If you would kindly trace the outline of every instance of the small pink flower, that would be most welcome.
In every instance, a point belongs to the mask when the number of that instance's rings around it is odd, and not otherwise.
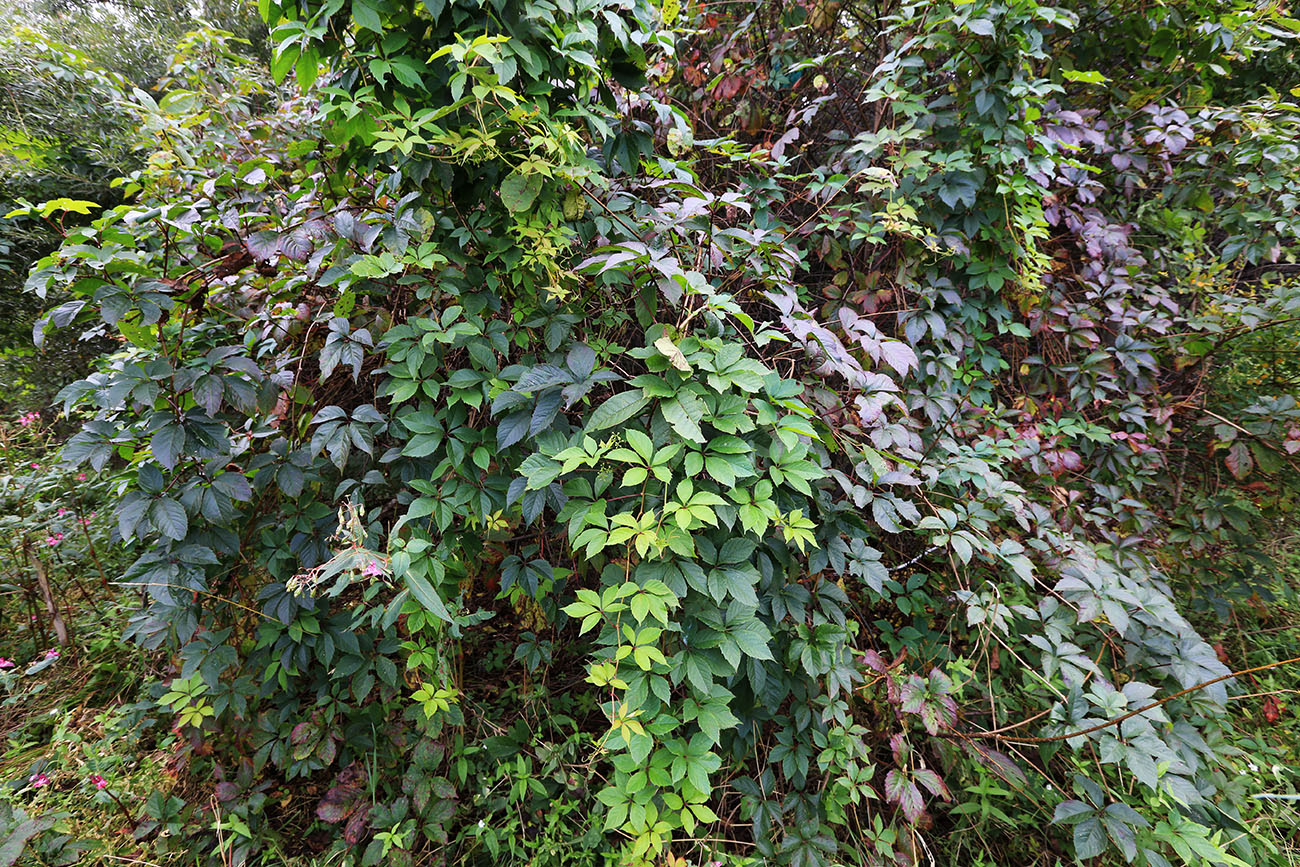
[[[96,774],[92,774],[89,781],[94,784],[95,788],[102,790],[108,786],[108,781],[100,775]]]
[[[377,577],[383,575],[383,570],[379,562],[375,560],[370,560],[364,567],[362,571],[362,575],[369,577]]]
[[[40,468],[40,464],[33,462],[29,464],[30,468],[33,469],[39,470]]]
[[[60,658],[60,652],[56,649],[50,649],[45,652],[44,659],[48,660],[52,660]]]
[[[11,660],[0,656],[0,670],[8,669],[13,668],[16,664]]]
[[[60,507],[56,513],[57,517],[62,517],[66,514],[68,510],[64,507]]]
[[[42,773],[36,773],[29,776],[29,783],[34,788],[39,788],[49,785],[50,781],[46,775]]]
[[[63,538],[63,534],[59,532],[45,538],[46,544],[51,547],[59,545]]]
[[[19,417],[19,422],[24,428],[40,421],[40,413],[37,411],[32,411],[24,414]]]
[[[76,479],[78,481],[85,481],[87,477],[84,472],[77,474]]]

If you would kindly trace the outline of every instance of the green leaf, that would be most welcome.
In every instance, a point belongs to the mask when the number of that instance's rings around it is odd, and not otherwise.
[[[715,745],[721,743],[721,731],[739,726],[740,720],[732,714],[725,701],[712,701],[699,707],[696,721],[701,731],[705,733]]]
[[[297,42],[297,37],[291,42],[281,43],[271,59],[270,69],[273,79],[278,83],[282,81],[288,73],[295,65],[300,52],[300,46]]]
[[[1097,71],[1062,70],[1062,75],[1067,81],[1094,84],[1101,84],[1111,80]]]
[[[668,359],[673,368],[685,373],[690,373],[692,369],[681,349],[665,334],[654,341],[654,348]]]
[[[188,530],[188,519],[184,507],[177,501],[169,497],[165,497],[157,500],[151,505],[149,511],[150,519],[154,526],[160,533],[168,538],[178,541],[182,540],[186,537]]]
[[[172,423],[166,425],[158,430],[151,439],[151,450],[158,461],[163,467],[170,470],[174,468],[184,448],[186,436],[184,428],[179,423]]]
[[[599,406],[591,415],[586,428],[589,433],[624,423],[643,410],[648,403],[648,399],[641,391],[626,391],[612,396]]]
[[[750,658],[762,660],[773,660],[770,646],[771,636],[766,627],[756,620],[752,620],[732,630],[729,634],[743,653]]]
[[[1108,839],[1105,830],[1099,818],[1094,815],[1076,825],[1073,834],[1073,839],[1077,858],[1084,860],[1099,856],[1107,850]]]
[[[295,64],[295,73],[300,89],[306,91],[310,89],[317,79],[319,72],[319,56],[315,47],[310,47],[306,50],[301,52]]]
[[[542,177],[536,174],[522,175],[513,172],[501,185],[500,194],[503,204],[512,212],[520,212],[530,208],[542,189]]]
[[[15,864],[23,852],[28,841],[39,834],[53,827],[61,819],[67,817],[68,813],[55,813],[32,819],[25,819],[12,828],[0,848],[0,867],[10,867]],[[18,815],[26,815],[19,811]]]
[[[699,423],[704,411],[702,403],[691,393],[682,393],[670,400],[661,403],[660,408],[664,418],[681,437],[699,443],[705,443],[705,438]]]
[[[382,34],[384,30],[383,21],[377,8],[367,0],[353,0],[351,12],[353,20],[360,26],[373,32]]]
[[[640,458],[647,462],[649,462],[653,455],[653,444],[649,437],[643,432],[635,430],[629,430],[626,434],[626,438],[628,443]]]
[[[447,622],[454,622],[453,618],[440,596],[429,582],[415,570],[407,570],[404,577],[407,585],[413,597],[429,611],[439,618]]]
[[[531,454],[520,466],[520,471],[527,480],[526,490],[539,490],[545,488],[557,479],[562,471],[562,464],[541,454]]]

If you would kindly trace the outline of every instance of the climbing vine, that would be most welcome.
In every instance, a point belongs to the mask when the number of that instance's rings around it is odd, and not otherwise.
[[[115,347],[60,397],[82,426],[62,453],[116,490],[116,539],[136,557],[124,580],[145,598],[129,634],[177,663],[155,698],[175,712],[186,761],[212,764],[223,809],[245,823],[238,857],[257,855],[264,774],[319,783],[315,815],[359,863],[678,863],[716,858],[787,864],[976,863],[965,842],[939,852],[939,835],[1001,835],[1005,863],[1050,863],[1067,855],[1149,865],[1265,863],[1278,849],[1252,827],[1244,780],[1225,773],[1231,669],[1189,621],[1250,585],[1260,527],[1291,509],[1300,420],[1293,388],[1212,395],[1208,386],[1240,338],[1294,321],[1299,107],[1242,71],[1285,54],[1298,27],[1276,7],[1118,9],[1015,2],[745,4],[734,9],[595,0],[260,0],[275,45],[269,75],[227,50],[227,34],[203,30],[180,47],[162,99],[123,92],[148,159],[120,184],[126,201],[78,229],[33,271],[28,287],[65,298],[37,327],[38,341],[74,327]],[[1135,76],[1148,53],[1182,64],[1166,81]],[[77,202],[32,209],[46,219]]]

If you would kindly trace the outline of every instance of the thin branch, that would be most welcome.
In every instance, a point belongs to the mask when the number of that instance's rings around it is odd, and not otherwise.
[[[1288,659],[1230,673],[1196,684],[1113,719],[1090,727],[1065,734],[1047,737],[1006,737],[1000,733],[1026,725],[1043,716],[1045,711],[1023,721],[988,732],[967,733],[955,732],[943,735],[971,741],[990,737],[1002,741],[1026,744],[1055,742],[1074,738],[1114,726],[1180,697],[1231,678],[1293,664],[1300,663],[1300,656]]]

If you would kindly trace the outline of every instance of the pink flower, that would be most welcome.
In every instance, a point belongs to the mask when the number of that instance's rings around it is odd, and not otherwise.
[[[370,577],[377,577],[383,575],[383,570],[379,562],[375,560],[370,560],[365,566],[362,571],[362,575]]]
[[[19,422],[24,428],[40,421],[40,413],[37,411],[32,411],[24,414],[19,417]]]
[[[0,670],[12,668],[15,666],[15,663],[11,660],[0,656]]]
[[[62,517],[66,514],[68,510],[64,507],[60,507],[56,513],[57,517]]]
[[[49,660],[57,659],[61,656],[57,649],[50,649],[45,652],[44,659]]]
[[[76,479],[78,481],[85,481],[87,479],[85,472],[77,474]]]
[[[102,790],[108,786],[108,781],[100,775],[96,774],[92,774],[89,781],[94,784],[95,788]]]
[[[28,466],[33,469],[40,469],[40,464],[33,462]]]
[[[29,776],[29,783],[34,788],[38,788],[49,785],[50,781],[46,775],[38,772]]]
[[[63,535],[60,531],[46,538],[46,544],[51,547],[56,546],[62,542]]]

